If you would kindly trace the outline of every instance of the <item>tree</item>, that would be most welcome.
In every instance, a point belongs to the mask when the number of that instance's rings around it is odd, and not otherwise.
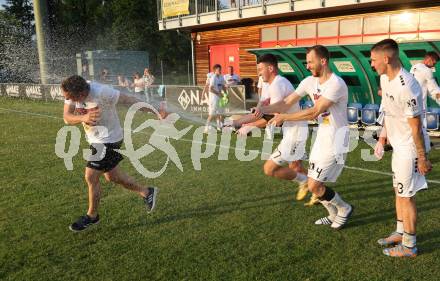
[[[0,11],[0,82],[29,82],[36,81],[38,76],[38,62],[37,55],[34,44],[30,35],[29,30],[23,27],[21,22],[11,15],[6,11]]]
[[[24,29],[25,29],[33,34],[34,30],[33,21],[34,21],[33,8],[32,4],[30,0],[6,0],[6,4],[2,5],[8,15],[12,16],[20,22]]]

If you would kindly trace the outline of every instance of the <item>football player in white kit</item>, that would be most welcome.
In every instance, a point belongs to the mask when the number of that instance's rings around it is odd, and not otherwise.
[[[393,149],[392,159],[393,185],[395,193],[395,202],[397,222],[396,230],[387,237],[378,240],[378,244],[390,247],[383,250],[384,255],[396,257],[413,257],[417,256],[416,239],[416,232],[417,212],[415,198],[416,192],[427,188],[427,183],[424,175],[430,171],[432,167],[427,155],[429,148],[429,140],[423,127],[421,118],[423,113],[423,96],[421,87],[414,77],[403,68],[399,59],[399,51],[397,43],[391,39],[385,39],[375,44],[371,50],[371,66],[381,75],[380,80],[382,92],[382,108],[384,115],[383,128],[375,149],[375,155],[380,159],[383,154],[383,147],[388,139]]]
[[[218,114],[223,113],[219,105],[219,101],[223,96],[223,92],[226,92],[225,81],[221,73],[221,65],[217,64],[213,66],[214,74],[210,77],[209,86],[209,97],[208,116],[204,132],[207,133],[213,129],[211,125],[212,119],[216,118],[217,122],[217,130],[221,130],[223,126],[223,116]]]
[[[319,197],[321,203],[327,210],[329,215],[317,220],[314,224],[329,225],[334,229],[340,229],[345,225],[352,213],[353,207],[341,199],[340,195],[323,184],[327,182],[336,182],[343,168],[348,147],[348,127],[347,112],[348,90],[344,81],[329,69],[329,52],[323,45],[317,45],[307,49],[306,59],[308,68],[312,74],[301,82],[296,90],[284,100],[275,104],[260,108],[258,114],[269,112],[282,112],[289,108],[307,94],[314,102],[314,107],[297,112],[280,114],[276,115],[269,123],[277,125],[287,121],[318,120],[319,125],[316,139],[311,150],[308,174],[308,187],[310,191]]]
[[[299,192],[305,189],[307,192],[307,176],[300,172],[302,166],[301,161],[305,154],[305,145],[307,140],[308,132],[307,122],[299,121],[287,122],[282,124],[283,138],[281,142],[270,157],[265,163],[263,169],[266,175],[282,179],[299,182]],[[272,102],[278,102],[283,100],[295,90],[288,80],[278,74],[278,62],[276,57],[271,54],[266,54],[259,57],[257,61],[259,75],[264,79],[262,80],[270,85],[266,88]],[[299,102],[295,102],[290,107],[278,112],[295,112],[300,111]],[[258,107],[253,110],[259,111]],[[306,192],[301,199],[308,193]],[[289,167],[284,165],[288,163]],[[262,115],[257,117],[262,118]]]
[[[101,194],[100,178],[103,174],[106,180],[122,185],[122,187],[135,192],[142,197],[145,203],[148,214],[155,208],[158,189],[155,187],[149,187],[141,185],[122,171],[119,167],[119,162],[123,160],[122,155],[115,150],[120,149],[123,139],[123,131],[121,127],[116,108],[117,103],[125,103],[132,104],[138,101],[135,97],[120,92],[106,85],[94,82],[88,83],[81,76],[75,75],[66,79],[62,82],[61,87],[65,100],[63,117],[66,124],[73,125],[82,123],[93,155],[88,161],[85,171],[85,178],[88,188],[89,204],[87,214],[81,217],[69,226],[70,230],[77,232],[82,231],[92,225],[99,223],[100,220],[98,212],[98,208]],[[74,114],[80,110],[80,115]]]
[[[427,126],[425,113],[427,108],[427,98],[428,94],[438,103],[440,103],[440,89],[434,78],[432,69],[438,61],[439,57],[437,53],[433,52],[427,52],[424,57],[423,62],[415,64],[411,68],[410,73],[413,74],[416,79],[420,85],[422,89],[423,101],[423,123],[425,127]]]

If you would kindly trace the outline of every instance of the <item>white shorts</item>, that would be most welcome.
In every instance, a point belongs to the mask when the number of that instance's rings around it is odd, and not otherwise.
[[[292,126],[294,127],[283,127],[283,138],[278,146],[272,154],[269,159],[276,163],[277,165],[281,166],[286,163],[290,163],[299,160],[303,160],[307,158],[306,149],[305,150],[308,132],[308,127]]]
[[[417,159],[413,153],[398,152],[394,151],[392,155],[393,186],[396,190],[397,196],[402,197],[411,197],[415,195],[418,191],[428,188],[426,180],[424,176],[418,173],[417,166]]]
[[[315,160],[311,158],[309,162],[308,177],[320,182],[336,182],[343,169],[344,164],[339,163],[336,159],[336,157],[332,157],[327,159],[319,159]],[[339,156],[345,159],[346,154]]]
[[[336,137],[331,127],[319,127],[315,141],[312,148],[309,163],[308,177],[320,182],[336,182],[342,171],[345,163],[347,152],[343,145],[344,140],[349,136],[347,135],[348,129],[344,134]]]
[[[219,96],[214,94],[210,92],[209,95],[208,114],[210,115],[214,115],[218,114],[223,113],[223,109],[219,106],[219,102],[220,98]]]

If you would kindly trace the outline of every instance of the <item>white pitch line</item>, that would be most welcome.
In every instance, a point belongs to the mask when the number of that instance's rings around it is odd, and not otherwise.
[[[0,107],[0,111],[1,110],[17,113],[30,115],[55,119],[62,120],[63,118],[55,116],[48,115],[35,113],[24,111],[15,110],[3,108]],[[345,166],[343,167],[352,170],[356,170],[370,173],[383,175],[392,176],[392,173],[362,168],[349,166]],[[427,180],[427,182],[431,183],[440,184],[440,181],[436,180]],[[193,142],[193,140],[182,138],[178,140],[181,140],[187,142]],[[216,144],[214,145],[217,147],[225,147],[220,145]],[[236,147],[232,146],[228,147],[236,150]],[[207,145],[211,145],[213,144],[207,143],[203,143]],[[198,143],[200,142],[195,142]]]
[[[48,115],[35,113],[24,111],[15,110],[3,108],[0,108],[0,110],[12,112],[17,113],[31,115],[35,116],[51,118],[56,119],[62,119],[60,120],[64,119],[59,117]]]

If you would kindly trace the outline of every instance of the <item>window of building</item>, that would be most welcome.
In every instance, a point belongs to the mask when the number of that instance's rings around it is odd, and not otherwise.
[[[326,22],[319,22],[318,25],[318,37],[334,37],[338,36],[338,29],[339,29],[338,25],[338,21],[330,21]]]
[[[296,39],[296,27],[295,25],[292,25],[288,26],[280,26],[278,29],[278,40],[292,40]]]
[[[262,28],[261,31],[261,41],[264,42],[273,41],[277,41],[277,27],[273,27],[269,28]]]
[[[374,16],[370,17],[365,17],[364,20],[364,34],[369,34],[388,33],[389,31],[389,16]]]
[[[298,37],[299,39],[308,38],[315,38],[316,36],[316,23],[310,23],[306,24],[301,24],[297,26],[298,32]]]
[[[435,11],[433,12],[421,12],[420,15],[420,30],[440,30],[440,20],[439,22],[440,15],[440,11]]]
[[[418,18],[418,13],[414,13],[404,12],[405,13],[395,14],[390,16],[390,32],[400,32],[413,31],[417,31],[418,23],[419,19]]]
[[[354,19],[345,19],[340,21],[340,35],[342,36],[355,35],[362,34],[362,18],[358,18]]]

